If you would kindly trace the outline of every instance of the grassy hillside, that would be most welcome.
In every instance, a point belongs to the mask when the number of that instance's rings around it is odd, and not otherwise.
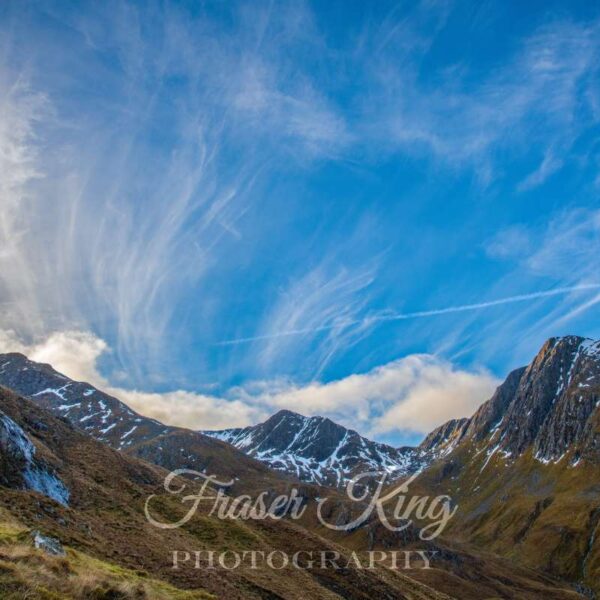
[[[530,451],[513,462],[499,453],[489,456],[488,450],[464,445],[445,460],[427,470],[418,480],[418,485],[432,493],[448,493],[458,505],[458,510],[446,533],[453,540],[469,543],[509,558],[517,563],[555,575],[574,584],[580,584],[600,593],[600,536],[594,534],[600,530],[600,466],[585,460],[575,466],[571,456],[567,455],[558,463],[543,464],[533,458]]]

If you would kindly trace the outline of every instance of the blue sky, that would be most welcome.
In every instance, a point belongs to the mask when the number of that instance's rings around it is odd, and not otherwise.
[[[0,9],[0,171],[1,179],[0,324],[2,349],[20,349],[111,389],[139,410],[178,424],[214,428],[255,422],[281,407],[328,415],[371,436],[395,443],[412,442],[443,419],[470,413],[510,369],[528,362],[547,336],[574,333],[599,338],[600,160],[600,17],[598,4],[587,2],[141,2],[129,3],[5,2]]]

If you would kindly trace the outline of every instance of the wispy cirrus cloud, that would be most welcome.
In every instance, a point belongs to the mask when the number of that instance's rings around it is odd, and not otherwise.
[[[305,367],[310,369],[309,377],[318,377],[331,359],[341,348],[346,350],[368,333],[372,325],[367,320],[356,318],[366,311],[370,298],[369,286],[373,283],[377,268],[376,264],[355,269],[345,268],[336,262],[326,259],[300,276],[291,279],[286,286],[279,290],[272,304],[265,313],[256,335],[246,341],[258,342],[256,359],[265,371],[274,367],[281,367],[303,355]],[[288,336],[284,332],[295,331],[297,335]]]
[[[478,347],[480,358],[485,361],[495,356],[510,352],[513,367],[528,360],[537,350],[540,344],[548,337],[575,333],[594,337],[600,334],[593,317],[598,308],[600,298],[595,288],[600,278],[600,266],[597,258],[600,252],[600,215],[596,209],[568,208],[553,217],[528,225],[514,224],[500,230],[482,248],[490,258],[504,267],[507,271],[494,285],[489,293],[500,293],[507,290],[521,289],[525,286],[554,285],[564,289],[552,303],[544,304],[543,296],[535,303],[525,303],[520,310],[510,314],[503,314],[484,323],[476,321],[475,314],[453,325],[452,332],[447,334],[447,347],[462,348]],[[504,335],[497,335],[500,329]]]
[[[80,328],[97,330],[114,341],[115,357],[135,380],[152,371],[165,352],[165,341],[178,336],[172,319],[182,299],[202,292],[202,280],[243,236],[239,223],[256,200],[252,194],[283,160],[311,161],[338,152],[349,140],[345,121],[307,72],[299,72],[294,60],[297,44],[320,43],[306,6],[291,3],[274,12],[267,5],[249,10],[232,4],[230,22],[204,11],[192,16],[185,8],[168,3],[142,11],[134,3],[109,3],[70,13],[48,6],[49,12],[64,31],[57,37],[31,34],[40,24],[30,14],[13,5],[12,18],[0,23],[6,39],[0,65],[2,83],[0,124],[1,198],[0,324],[33,341],[53,331]],[[18,45],[25,29],[31,48],[28,66],[21,60]]]
[[[468,304],[403,313],[388,311],[360,319],[351,319],[345,318],[335,319],[331,324],[326,320],[312,326],[293,329],[283,329],[252,337],[233,339],[220,342],[219,345],[232,345],[245,344],[258,341],[270,341],[297,336],[316,334],[333,330],[342,331],[352,327],[361,326],[366,329],[372,327],[378,323],[409,320],[467,312],[478,311],[488,308],[537,300],[551,297],[568,295],[577,292],[594,291],[600,289],[600,283],[583,283],[578,285],[534,292],[505,297]],[[331,303],[327,308],[340,310],[343,306],[335,306]],[[313,316],[318,316],[313,312]]]
[[[502,175],[499,157],[509,146],[514,157],[537,156],[540,164],[524,177],[518,187],[522,191],[536,187],[561,168],[564,156],[579,136],[597,124],[600,117],[597,106],[600,89],[598,75],[600,50],[598,22],[579,23],[560,20],[545,23],[518,44],[510,59],[482,74],[475,71],[473,65],[460,60],[423,77],[422,65],[444,22],[448,6],[434,7],[421,2],[413,12],[403,16],[397,28],[390,30],[386,44],[372,70],[378,84],[373,86],[369,106],[373,108],[372,123],[380,126],[389,145],[398,146],[405,152],[412,154],[432,153],[449,165],[459,168],[475,169],[481,181],[488,182]],[[422,14],[438,10],[439,20],[425,20]]]

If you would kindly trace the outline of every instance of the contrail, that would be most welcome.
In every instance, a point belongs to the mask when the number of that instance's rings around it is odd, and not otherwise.
[[[317,327],[287,330],[270,334],[221,341],[216,344],[222,346],[242,344],[260,341],[324,331],[346,327],[352,325],[363,324],[368,325],[379,322],[414,319],[446,314],[476,310],[507,304],[566,294],[572,292],[600,288],[600,284],[583,284],[576,286],[554,288],[556,289],[512,296],[479,303],[422,311],[373,316],[361,319],[340,321]]]

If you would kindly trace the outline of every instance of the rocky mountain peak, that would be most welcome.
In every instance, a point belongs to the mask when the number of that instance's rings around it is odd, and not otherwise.
[[[58,372],[50,365],[36,362],[19,353],[0,354],[0,384],[5,386],[33,400],[38,404],[65,418],[94,437],[115,447],[123,449],[141,441],[151,439],[166,431],[166,427],[153,419],[147,418],[133,411],[118,399],[85,382],[75,381]]]
[[[575,336],[549,339],[523,374],[515,394],[498,429],[498,447],[508,455],[520,454],[532,446],[538,459],[545,460],[557,460],[571,448],[580,444],[590,435],[591,418],[596,411],[600,381],[600,363],[599,342]]]
[[[577,336],[549,338],[528,366],[514,370],[497,389],[492,398],[483,404],[466,424],[450,421],[430,434],[423,444],[443,442],[446,437],[463,441],[489,444],[489,454],[499,453],[506,458],[517,457],[530,450],[540,462],[557,462],[570,451],[572,461],[577,461],[583,456],[595,460],[600,460],[600,415],[597,409],[600,404],[600,342]]]
[[[358,474],[367,472],[391,474],[401,476],[412,472],[424,464],[425,450],[405,447],[398,449],[366,439],[353,430],[348,429],[328,418],[317,416],[307,417],[288,410],[281,410],[261,424],[244,428],[203,432],[208,435],[229,443],[274,469],[294,474],[301,480],[331,486],[344,486],[348,480]]]

